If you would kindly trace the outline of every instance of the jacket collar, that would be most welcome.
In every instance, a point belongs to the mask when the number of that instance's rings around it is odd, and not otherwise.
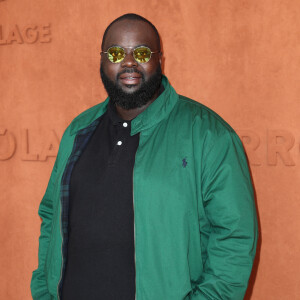
[[[161,121],[171,112],[175,105],[178,100],[179,96],[174,89],[170,84],[166,76],[163,75],[162,79],[162,83],[164,87],[164,90],[159,96],[151,105],[134,119],[132,120],[131,125],[131,135],[133,135],[144,130],[148,129],[157,124]],[[87,127],[94,121],[106,112],[108,106],[109,100],[109,96],[105,101],[91,108],[84,112],[74,119],[70,126],[70,135],[76,134],[80,130]]]
[[[132,121],[131,126],[131,136],[141,131],[148,129],[162,121],[172,110],[177,102],[179,97],[175,90],[170,84],[166,76],[163,75],[162,82],[164,87],[164,91],[147,107],[147,109],[140,114],[134,119]]]
[[[110,101],[109,102],[107,106],[107,113],[109,117],[109,118],[113,125],[117,125],[126,121],[122,119],[117,112],[115,105]],[[131,123],[131,121],[128,121],[126,120],[127,123]]]

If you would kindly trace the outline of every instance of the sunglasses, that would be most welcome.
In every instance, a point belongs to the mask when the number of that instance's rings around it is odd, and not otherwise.
[[[158,51],[152,52],[150,48],[145,46],[139,46],[133,49],[133,56],[137,63],[147,63],[151,58],[152,54],[156,53],[160,53],[160,51]],[[120,46],[111,46],[107,51],[103,51],[100,53],[104,53],[107,54],[107,57],[110,62],[115,63],[119,63],[123,61],[126,55],[125,49]]]

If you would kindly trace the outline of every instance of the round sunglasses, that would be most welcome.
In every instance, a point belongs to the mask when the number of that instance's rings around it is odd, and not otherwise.
[[[147,63],[151,58],[152,54],[156,53],[160,53],[160,51],[158,51],[152,52],[150,48],[145,46],[139,46],[135,48],[134,48],[132,53],[135,60],[139,63]],[[107,49],[107,51],[103,51],[100,53],[104,53],[107,54],[107,57],[110,62],[115,63],[119,63],[123,61],[127,53],[126,52],[124,48],[120,46],[113,46]]]

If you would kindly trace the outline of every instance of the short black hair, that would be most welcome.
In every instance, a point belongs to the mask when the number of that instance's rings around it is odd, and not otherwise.
[[[125,14],[119,17],[110,23],[106,29],[103,35],[101,47],[102,51],[103,49],[103,45],[106,37],[109,30],[113,24],[123,20],[132,20],[145,22],[149,24],[151,26],[155,33],[157,37],[157,41],[159,46],[159,50],[161,50],[160,37],[158,32],[156,28],[150,21],[143,17],[139,15],[132,13],[127,13],[129,14]]]

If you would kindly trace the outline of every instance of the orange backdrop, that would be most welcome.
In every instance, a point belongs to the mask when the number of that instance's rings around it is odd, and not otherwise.
[[[98,0],[55,1],[35,0],[0,0],[0,185],[0,240],[0,299],[31,299],[29,288],[32,270],[36,268],[40,219],[37,214],[38,206],[45,190],[63,131],[72,119],[83,110],[104,100],[106,96],[99,75],[99,56],[101,37],[106,26],[115,18],[124,13],[133,12],[143,15],[156,25],[162,37],[165,57],[164,70],[170,81],[178,92],[203,103],[213,109],[229,122],[242,138],[248,155],[257,197],[257,205],[260,223],[260,237],[255,264],[246,298],[253,300],[300,300],[300,220],[299,175],[300,75],[300,0],[222,0],[147,0],[120,1]]]

